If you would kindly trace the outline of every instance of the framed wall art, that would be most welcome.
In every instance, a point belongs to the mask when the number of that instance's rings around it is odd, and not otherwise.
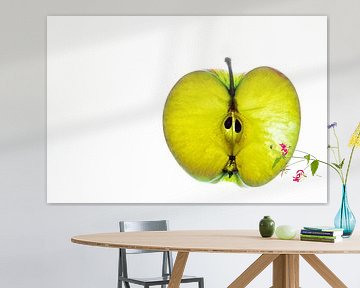
[[[47,203],[319,203],[327,203],[327,169],[313,159],[327,159],[327,16],[80,16],[49,16],[47,22]]]

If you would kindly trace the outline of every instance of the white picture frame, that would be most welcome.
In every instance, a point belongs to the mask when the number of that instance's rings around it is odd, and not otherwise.
[[[298,183],[293,181],[291,174],[276,178],[264,186],[253,188],[241,188],[232,183],[209,184],[197,181],[186,173],[177,163],[168,148],[162,130],[162,111],[169,91],[183,75],[196,70],[215,68],[226,69],[224,57],[232,57],[234,72],[246,72],[258,66],[271,66],[281,71],[292,81],[299,95],[302,120],[298,148],[313,154],[320,159],[327,160],[327,16],[89,16],[48,16],[47,21],[47,203],[200,203],[236,204],[255,203],[327,203],[327,169],[322,164],[314,177],[309,173],[305,180]]]

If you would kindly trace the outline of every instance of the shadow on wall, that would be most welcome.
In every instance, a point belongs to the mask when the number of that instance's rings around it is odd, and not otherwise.
[[[63,25],[54,25],[53,29],[48,31],[48,43],[51,43],[51,52],[53,56],[69,53],[74,53],[89,49],[89,46],[94,46],[94,40],[98,40],[96,45],[100,48],[125,39],[140,38],[152,33],[160,38],[159,42],[165,44],[154,47],[148,47],[147,54],[151,56],[155,53],[162,56],[163,61],[152,68],[152,73],[157,73],[161,81],[154,83],[150,88],[142,87],[142,78],[138,79],[139,86],[134,87],[134,93],[125,97],[134,98],[138,97],[137,90],[149,96],[131,109],[110,109],[101,114],[80,118],[76,122],[62,123],[52,128],[57,138],[74,137],[82,133],[90,133],[97,130],[101,130],[111,126],[119,126],[136,121],[147,121],[162,114],[161,108],[172,85],[185,73],[190,71],[182,71],[175,66],[177,55],[186,54],[188,61],[194,63],[194,67],[204,67],[200,64],[209,61],[207,52],[214,46],[219,45],[218,39],[213,37],[211,31],[221,26],[217,20],[206,23],[206,30],[202,27],[196,27],[196,21],[190,19],[185,26],[175,22],[165,27],[154,21],[146,21],[146,26],[139,17],[138,23],[130,28],[123,29],[120,22],[115,30],[113,25],[118,22],[115,17],[102,17],[97,18],[105,18],[110,20],[102,25],[89,21],[80,22],[79,30],[85,29],[90,32],[80,35],[76,33],[77,29],[73,29],[73,33],[68,35],[65,42],[60,36],[58,40],[56,36],[63,29]],[[43,129],[29,127],[26,132],[15,129],[8,129],[4,127],[1,146],[3,151],[27,145],[43,139]],[[360,59],[354,59],[347,62],[333,64],[329,68],[333,75],[338,73],[344,75],[360,68]],[[7,109],[3,115],[13,111],[9,118],[17,117],[19,122],[26,122],[24,117],[35,109],[33,102],[26,104],[20,116],[15,110],[19,110],[18,106]],[[300,73],[303,81],[314,80],[314,76],[318,75],[317,67],[309,67],[309,69]],[[188,49],[188,37],[189,31],[193,31],[193,38],[197,45],[203,45],[195,51],[203,51],[198,53]],[[138,69],[131,69],[126,72],[127,76],[136,78],[142,66],[133,65]],[[113,75],[111,84],[115,86],[121,86],[122,80],[127,78]],[[29,62],[32,66],[29,70],[39,69],[38,62]],[[77,17],[65,17],[71,26]],[[11,72],[12,65],[8,62],[4,67]],[[132,61],[136,64],[139,55],[134,55]],[[68,51],[66,45],[70,43],[73,51]],[[221,67],[221,60],[216,59],[217,66]],[[14,63],[17,69],[24,63]],[[33,85],[28,77],[25,82],[29,81],[29,86]],[[31,74],[25,68],[24,74]],[[203,30],[209,33],[196,33]],[[84,20],[89,17],[80,17]],[[42,117],[38,116],[40,122]],[[197,41],[200,37],[202,41]],[[24,104],[28,101],[24,99]],[[97,47],[91,47],[92,50]]]

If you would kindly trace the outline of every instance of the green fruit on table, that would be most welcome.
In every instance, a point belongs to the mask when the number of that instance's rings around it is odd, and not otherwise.
[[[300,128],[300,106],[296,90],[288,78],[282,73],[271,67],[258,67],[245,74],[233,74],[230,57],[225,59],[229,71],[217,70],[195,71],[185,75],[177,82],[170,92],[166,101],[163,113],[163,128],[165,137],[170,150],[177,161],[189,174],[198,180],[215,183],[221,180],[230,181],[242,186],[261,186],[272,180],[285,166],[292,155],[297,144]],[[280,143],[285,143],[289,149],[287,157],[283,157],[274,165],[275,160],[279,157],[279,148]]]
[[[294,238],[295,237],[297,233],[297,229],[289,225],[282,225],[278,227],[277,227],[275,231],[276,236],[281,239],[285,240],[289,240]]]

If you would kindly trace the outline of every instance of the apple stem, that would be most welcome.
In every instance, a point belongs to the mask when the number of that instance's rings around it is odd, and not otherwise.
[[[231,63],[231,58],[227,57],[226,56],[225,61],[228,67],[229,72],[230,84],[229,93],[233,98],[235,95],[235,91],[233,75]]]

